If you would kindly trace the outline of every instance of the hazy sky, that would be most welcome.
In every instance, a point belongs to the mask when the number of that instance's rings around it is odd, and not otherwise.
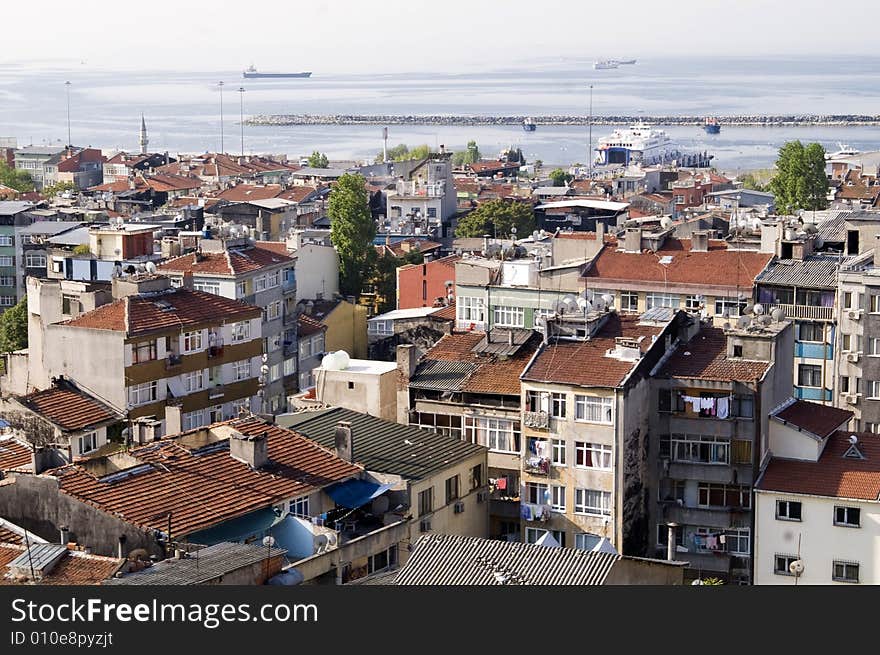
[[[258,0],[254,1],[148,0],[139,3],[110,0],[44,0],[4,3],[0,31],[0,65],[49,60],[107,68],[177,68],[189,70],[240,69],[252,63],[265,70],[310,70],[330,73],[494,69],[533,59],[711,55],[874,54],[875,4],[862,0],[849,1],[844,12],[825,0],[697,0],[686,2],[651,0],[541,2],[518,0],[380,0],[371,2],[358,0]]]

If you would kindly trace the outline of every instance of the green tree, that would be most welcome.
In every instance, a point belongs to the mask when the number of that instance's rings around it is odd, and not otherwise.
[[[517,236],[521,238],[531,234],[534,229],[535,221],[533,209],[530,204],[521,202],[501,199],[495,199],[482,204],[459,221],[455,232],[457,237],[478,237],[488,234],[493,237],[503,238],[511,236],[511,228],[515,226]]]
[[[465,150],[454,152],[452,159],[453,166],[461,166],[479,161],[481,158],[481,154],[475,140],[469,141]]]
[[[827,208],[828,181],[825,171],[825,150],[819,143],[811,143],[805,147],[799,140],[786,142],[780,149],[776,164],[776,173],[768,185],[774,195],[777,211],[782,214],[791,214],[801,209],[818,210]]]
[[[573,178],[571,174],[559,168],[557,168],[550,172],[549,176],[553,183],[553,186],[558,187],[566,186]]]
[[[400,161],[408,159],[409,150],[407,144],[399,144],[395,146],[388,150],[388,157],[390,161]]]
[[[10,167],[5,161],[0,161],[0,184],[14,189],[20,192],[29,192],[34,190],[33,180],[28,172]]]
[[[76,190],[76,186],[71,182],[67,181],[63,181],[54,184],[42,187],[41,194],[44,198],[50,199],[66,191],[72,191]]]
[[[384,313],[395,308],[396,304],[396,269],[402,264],[401,259],[394,256],[386,251],[382,256],[376,258],[372,268],[371,280],[377,294],[383,299],[377,306],[378,313]]]
[[[431,150],[429,146],[425,144],[417,146],[410,151],[405,159],[411,160],[416,159],[424,159],[430,156]]]
[[[315,151],[308,157],[308,165],[313,168],[328,168],[329,164],[329,161],[326,154]]]
[[[27,325],[28,315],[26,298],[22,298],[17,304],[4,312],[0,317],[0,352],[6,352],[26,348],[28,344],[28,330]]]
[[[343,295],[358,295],[362,292],[363,282],[376,256],[373,240],[376,233],[376,226],[371,214],[364,178],[360,175],[347,173],[342,175],[331,192],[328,204],[328,214],[331,221],[331,240],[339,255],[340,277],[340,290]]]

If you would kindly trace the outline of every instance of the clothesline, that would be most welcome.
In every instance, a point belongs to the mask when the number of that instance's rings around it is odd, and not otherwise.
[[[684,403],[692,405],[692,410],[696,413],[704,411],[711,416],[716,416],[722,419],[728,418],[730,414],[732,395],[717,397],[696,397],[683,394],[681,397]]]

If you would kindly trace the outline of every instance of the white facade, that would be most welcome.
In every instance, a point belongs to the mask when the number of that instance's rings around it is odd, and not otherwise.
[[[295,273],[297,283],[296,294],[296,302],[311,299],[332,299],[334,295],[339,293],[339,266],[338,255],[333,247],[311,244],[304,244],[291,255],[296,256]]]

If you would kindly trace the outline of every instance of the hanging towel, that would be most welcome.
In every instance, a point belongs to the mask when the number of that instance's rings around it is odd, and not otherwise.
[[[531,510],[530,506],[526,504],[521,504],[521,515],[523,519],[527,520],[531,520]]]
[[[713,535],[706,537],[706,548],[710,550],[717,550],[717,537]]]
[[[506,477],[502,477],[497,479],[496,484],[496,488],[499,490],[506,490],[507,486],[507,479]]]
[[[726,419],[729,415],[729,397],[722,397],[717,399],[717,417],[721,419]]]

